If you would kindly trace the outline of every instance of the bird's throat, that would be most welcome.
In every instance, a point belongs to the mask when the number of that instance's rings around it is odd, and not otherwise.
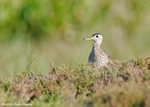
[[[101,51],[100,44],[98,44],[94,43],[93,48],[94,53],[98,55],[98,53],[99,55]],[[96,55],[95,54],[95,56],[96,56]]]

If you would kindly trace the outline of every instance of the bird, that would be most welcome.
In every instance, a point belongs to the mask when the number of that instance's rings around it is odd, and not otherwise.
[[[104,52],[101,47],[102,41],[103,41],[103,37],[100,33],[96,33],[92,35],[92,37],[85,38],[82,40],[93,40],[94,42],[91,52],[89,55],[88,59],[88,63],[91,65],[93,65],[99,68],[102,67],[107,67],[109,62],[113,62],[112,61],[111,57]]]

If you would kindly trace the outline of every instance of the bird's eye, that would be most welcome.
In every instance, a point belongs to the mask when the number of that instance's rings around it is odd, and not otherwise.
[[[98,38],[98,35],[95,37]]]

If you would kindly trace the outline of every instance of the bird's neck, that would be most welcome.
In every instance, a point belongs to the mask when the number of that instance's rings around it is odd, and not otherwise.
[[[95,43],[94,42],[93,47],[92,52],[93,50],[95,54],[99,54],[100,50],[101,50],[100,46],[102,45]]]
[[[100,48],[101,44],[96,42],[93,44],[93,48]]]

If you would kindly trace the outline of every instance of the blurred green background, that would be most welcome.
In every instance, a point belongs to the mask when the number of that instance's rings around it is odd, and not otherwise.
[[[86,64],[88,55],[91,50],[92,42],[87,42],[83,41],[83,38],[91,36],[94,33],[99,32],[103,35],[104,39],[102,46],[105,51],[115,60],[125,61],[141,56],[148,56],[150,53],[149,45],[150,47],[150,1],[148,0],[94,0],[96,1],[88,0],[60,0],[62,1],[54,0],[0,0],[0,73],[4,76],[2,77],[15,75],[18,71],[33,70],[31,71],[47,72],[53,61],[56,64],[74,65],[81,64]]]

